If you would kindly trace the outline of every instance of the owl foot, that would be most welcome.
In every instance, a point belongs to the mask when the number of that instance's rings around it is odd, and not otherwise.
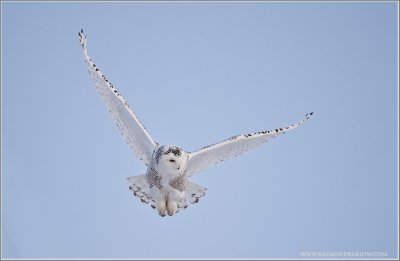
[[[158,200],[160,201],[156,202],[156,208],[158,212],[159,215],[163,217],[166,216],[167,212],[167,210],[166,201],[164,200]]]
[[[170,216],[174,215],[177,211],[178,209],[176,201],[170,200],[172,201],[168,201],[167,206],[167,211],[169,216]]]

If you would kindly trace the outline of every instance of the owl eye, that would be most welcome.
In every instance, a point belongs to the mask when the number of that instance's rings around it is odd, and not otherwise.
[[[171,162],[175,162],[175,160],[171,159],[172,160],[168,160]]]

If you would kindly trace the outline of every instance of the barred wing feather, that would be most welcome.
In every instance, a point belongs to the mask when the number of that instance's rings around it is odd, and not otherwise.
[[[204,147],[201,149],[190,153],[187,170],[187,175],[191,176],[202,171],[210,166],[222,161],[232,158],[259,146],[260,145],[277,136],[298,127],[306,121],[313,113],[306,113],[306,116],[300,121],[287,127],[264,131],[241,135],[234,136],[219,143]]]
[[[79,33],[80,41],[83,52],[84,59],[88,69],[88,71],[93,81],[98,92],[103,98],[113,119],[118,127],[122,135],[129,146],[134,153],[139,159],[143,160],[146,165],[150,164],[152,153],[157,144],[152,138],[146,129],[130,108],[127,102],[102,73],[99,69],[93,62],[87,53],[86,36],[81,29]]]

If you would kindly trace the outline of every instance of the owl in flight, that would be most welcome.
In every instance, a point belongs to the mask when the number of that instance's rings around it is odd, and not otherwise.
[[[145,174],[126,178],[130,184],[129,190],[144,203],[148,204],[157,211],[160,216],[172,215],[188,207],[189,202],[193,204],[197,203],[201,197],[205,195],[206,188],[189,181],[188,178],[221,161],[235,157],[258,146],[279,135],[296,128],[305,122],[313,113],[307,113],[302,120],[290,126],[235,136],[229,138],[221,142],[213,144],[192,152],[188,152],[175,145],[160,145],[154,140],[129,106],[127,102],[103,74],[88,55],[86,36],[81,29],[79,36],[85,62],[90,75],[98,92],[103,98],[113,119],[125,140],[136,156],[146,164],[147,170]]]

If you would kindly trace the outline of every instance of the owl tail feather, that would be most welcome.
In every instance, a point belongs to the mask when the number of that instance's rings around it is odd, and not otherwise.
[[[206,192],[207,188],[205,188],[192,182],[187,181],[186,188],[186,194],[190,202],[191,203],[193,204],[198,203],[199,199],[204,196],[205,196],[205,190]]]
[[[204,196],[207,189],[201,186],[189,181],[186,181],[185,197],[179,202],[178,203],[178,211],[181,209],[185,209],[188,207],[189,203],[193,204],[198,203],[200,198]]]
[[[142,175],[127,177],[127,180],[130,184],[129,189],[133,194],[135,196],[139,198],[143,203],[150,204],[153,209],[155,208],[155,200],[151,197],[149,185],[148,185],[145,174]],[[186,197],[180,202],[178,202],[178,209],[186,209],[189,203],[193,204],[198,203],[200,198],[204,196],[207,189],[201,186],[187,180],[186,187]]]
[[[155,207],[155,202],[153,198],[151,197],[149,187],[144,173],[143,175],[133,176],[127,178],[128,182],[132,185],[129,186],[129,190],[133,193],[134,196],[138,197],[141,201],[142,202],[148,204],[149,202],[154,209]]]

